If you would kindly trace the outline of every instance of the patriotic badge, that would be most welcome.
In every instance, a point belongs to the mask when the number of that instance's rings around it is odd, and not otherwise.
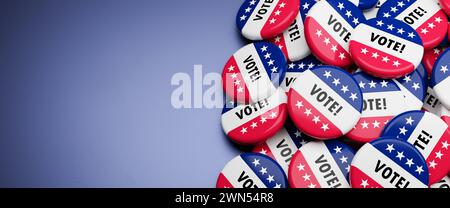
[[[423,63],[419,65],[416,69],[417,72],[418,70],[418,72],[427,85],[428,87],[429,74],[425,67],[424,68],[424,64]]]
[[[398,85],[403,93],[406,100],[405,107],[404,111],[415,110],[419,110],[423,107],[424,101],[426,94],[426,90],[428,86],[427,79],[424,79],[421,75],[418,70],[414,70],[413,72],[409,74],[404,77],[397,79],[394,81],[399,84]],[[419,68],[421,65],[420,63]]]
[[[431,49],[439,45],[444,38],[446,37],[447,33],[448,24],[446,15],[436,1],[424,0],[391,0],[384,3],[378,12],[378,17],[389,18],[394,18],[403,22],[411,26],[419,35],[425,49]]]
[[[287,178],[280,165],[267,156],[256,153],[245,153],[236,157],[226,164],[226,165],[219,175],[216,186],[216,188],[287,188],[288,184]]]
[[[263,143],[257,146],[253,150],[253,152],[263,154],[268,156],[273,159],[279,164],[280,164],[286,174],[288,173],[288,168],[293,155],[301,147],[313,139],[307,136],[297,129],[293,123],[288,120],[283,128],[274,136]]]
[[[342,136],[349,132],[357,123],[361,116],[363,102],[361,90],[355,80],[350,74],[339,68],[330,66],[319,66],[301,73],[293,84],[288,94],[288,108],[289,114],[296,126],[303,132],[311,137],[324,140],[329,139],[334,139]]]
[[[236,143],[244,145],[254,145],[263,142],[277,133],[283,126],[287,117],[287,111],[286,107],[287,99],[285,92],[281,89],[278,89],[275,94],[268,98],[256,102],[252,104],[244,105],[236,105],[236,103],[226,103],[222,113],[221,121],[223,129],[227,136]]]
[[[426,96],[424,102],[424,106],[423,104],[422,110],[429,112],[436,115],[440,115],[440,111],[442,107],[442,106],[439,100],[431,87],[428,87],[427,89]]]
[[[450,95],[449,91],[450,87],[450,73],[449,69],[450,65],[450,50],[445,50],[440,57],[436,62],[433,68],[432,74],[430,80],[430,87],[432,87],[436,95],[439,99],[440,101],[445,107],[450,109]]]
[[[363,72],[359,72],[353,75],[353,76],[359,84],[363,94],[363,109],[361,117],[357,124],[350,132],[346,134],[346,137],[355,141],[363,143],[369,142],[375,139],[379,138],[384,127],[390,119],[405,111],[405,105],[408,105],[400,88],[394,81],[389,79],[387,80],[375,78]]]
[[[281,87],[286,91],[284,92],[288,93],[291,87],[293,82],[297,79],[298,75],[307,70],[311,69],[316,66],[320,66],[323,64],[312,55],[309,56],[296,62],[290,63],[289,62],[287,70],[285,74],[285,78],[281,85]]]
[[[425,51],[424,55],[423,56],[422,62],[428,74],[430,75],[432,74],[432,70],[435,63],[445,49],[445,48],[440,46],[433,49]]]
[[[289,167],[288,176],[290,187],[295,188],[350,188],[349,181],[350,164],[354,156],[354,150],[345,144],[336,140],[331,140],[327,141],[316,141],[308,143],[299,149],[295,154]]]
[[[450,150],[450,130],[448,129],[448,125],[437,116],[428,112],[416,111],[409,111],[399,115],[390,121],[386,126],[383,132],[383,136],[396,137],[411,144],[422,153],[425,158],[428,165],[429,173],[429,180],[430,184],[436,183],[450,171]]]
[[[349,42],[355,27],[361,22],[365,22],[365,18],[360,10],[353,4],[346,0],[324,0],[316,3],[309,11],[305,21],[305,36],[312,53],[325,64],[334,65],[340,67],[346,67],[352,64],[353,62],[350,56],[348,44]]]
[[[350,177],[351,186],[354,188],[428,188],[428,168],[425,160],[418,150],[413,146],[407,142],[391,138],[381,138],[368,143],[367,143],[358,150],[351,164]]]
[[[245,0],[239,10],[236,18],[236,22],[239,29],[244,37],[250,40],[257,40],[270,39],[283,32],[295,19],[299,11],[299,0]]]
[[[405,23],[394,19],[387,19],[376,18],[368,20],[366,23],[359,24],[354,31],[349,44],[351,54],[356,64],[364,71],[374,76],[382,78],[398,78],[410,73],[420,64],[423,53],[423,48],[421,40],[416,31]]]
[[[430,188],[450,188],[450,177],[448,176],[446,176],[443,178],[438,182],[430,186]]]
[[[444,10],[446,14],[450,16],[450,0],[439,0],[440,5],[443,10]]]
[[[304,58],[311,53],[309,47],[306,42],[304,30],[304,25],[303,23],[310,8],[315,4],[316,0],[302,0],[301,3],[300,10],[295,20],[290,25],[288,29],[287,29],[281,34],[270,40],[270,41],[278,46],[282,50],[284,55],[290,62],[294,62]]]
[[[363,10],[367,10],[372,8],[376,6],[378,2],[378,0],[348,0],[355,5],[360,9]]]
[[[240,49],[229,59],[224,68],[222,74],[222,82],[224,90],[229,97],[240,103],[252,103],[268,97],[274,93],[284,78],[286,70],[286,61],[280,49],[276,46],[267,42],[259,42],[255,43],[249,44]]]
[[[378,0],[376,4],[373,8],[363,11],[363,13],[366,19],[370,19],[378,17],[377,16],[377,14],[382,5],[383,4],[388,0]]]

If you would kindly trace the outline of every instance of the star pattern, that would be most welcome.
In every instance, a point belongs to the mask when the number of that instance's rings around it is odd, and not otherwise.
[[[264,162],[259,159],[255,158],[253,158],[250,163],[252,164],[252,167],[251,167],[261,180],[268,183],[268,188],[281,188],[281,184],[283,183],[277,183],[279,182],[277,179],[277,174],[273,173],[269,167],[268,169],[268,164],[264,165]],[[281,178],[280,181],[282,180]]]

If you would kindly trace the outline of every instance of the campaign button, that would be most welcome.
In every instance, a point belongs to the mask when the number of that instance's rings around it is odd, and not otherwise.
[[[331,140],[327,141],[316,141],[310,142],[301,147],[294,155],[289,166],[288,179],[290,187],[295,188],[350,188],[349,181],[350,164],[354,155],[354,150],[342,142],[335,140]]]
[[[351,186],[354,188],[428,188],[428,168],[425,160],[418,150],[410,144],[404,141],[396,139],[392,137],[378,139],[364,145],[357,151],[351,164],[350,177]]]
[[[450,15],[450,0],[439,0],[440,5],[441,7],[449,17]]]
[[[256,43],[249,44],[240,49],[229,59],[224,68],[222,74],[222,79],[223,89],[230,98],[240,103],[253,103],[270,96],[274,93],[284,78],[286,70],[286,60],[280,49],[276,46],[267,42],[258,42]]]
[[[406,102],[404,111],[415,110],[420,110],[423,106],[426,95],[426,90],[428,86],[427,80],[422,77],[418,70],[414,70],[413,72],[409,74],[404,77],[394,80],[398,85],[404,94]],[[418,68],[422,65],[421,63]]]
[[[439,116],[440,114],[440,110],[442,107],[442,106],[434,91],[431,87],[428,87],[427,90],[426,95],[422,109],[431,113]]]
[[[442,104],[443,105],[447,108],[450,108],[450,95],[449,91],[450,87],[450,74],[449,70],[450,64],[450,50],[445,50],[442,54],[438,59],[435,64],[433,68],[432,74],[430,80],[430,85],[433,89],[436,95],[439,99]]]
[[[316,3],[310,10],[305,21],[305,32],[306,40],[313,54],[325,64],[334,65],[340,67],[345,67],[351,65],[353,62],[349,53],[348,43],[355,27],[361,22],[365,22],[365,18],[360,10],[354,5],[348,1],[328,0],[324,0]]]
[[[430,75],[432,74],[432,70],[435,63],[442,53],[446,48],[440,46],[433,49],[425,51],[424,55],[423,56],[422,62],[424,65],[428,75]]]
[[[437,3],[438,2],[427,0],[391,0],[384,3],[378,12],[378,17],[389,18],[394,18],[407,24],[417,31],[423,43],[424,49],[431,49],[439,45],[444,38],[446,37],[448,25],[447,18],[445,14]]]
[[[287,178],[280,165],[270,158],[268,156],[257,153],[243,153],[228,162],[224,168],[220,173],[216,184],[216,188],[286,188],[288,184]]]
[[[337,138],[346,134],[356,125],[361,115],[363,102],[361,90],[355,80],[350,74],[339,68],[330,66],[319,66],[301,73],[293,84],[288,94],[288,108],[289,114],[296,126],[303,132],[311,137],[324,140]]]
[[[378,0],[376,4],[373,8],[363,11],[363,13],[366,19],[369,19],[376,18],[379,10],[380,7],[381,9],[382,4],[383,4],[388,0]]]
[[[372,8],[376,6],[378,2],[378,0],[348,0],[355,5],[360,9],[363,10],[367,10]]]
[[[418,71],[420,75],[427,85],[428,87],[429,74],[425,67],[424,68],[424,64],[422,62],[416,69],[416,71]]]
[[[294,124],[288,119],[286,123],[282,129],[274,136],[269,139],[263,143],[257,146],[253,150],[253,152],[263,154],[268,156],[275,160],[282,167],[286,174],[288,174],[288,168],[293,155],[301,147],[307,143],[313,140],[313,139],[304,134],[296,128]]]
[[[297,80],[298,75],[299,75],[306,70],[308,70],[313,68],[317,66],[321,66],[323,64],[312,55],[309,56],[301,60],[291,63],[288,64],[287,70],[285,74],[285,78],[280,86],[286,91],[284,92],[288,93],[291,87],[293,82]]]
[[[287,98],[285,93],[280,87],[275,94],[268,98],[256,102],[252,104],[244,105],[236,105],[236,103],[226,103],[222,113],[221,121],[223,129],[227,136],[233,141],[239,144],[246,145],[254,145],[263,142],[277,133],[283,126],[287,117],[287,106],[286,108]]]
[[[304,27],[304,21],[309,10],[316,2],[315,0],[301,0],[300,10],[296,18],[290,25],[283,33],[278,35],[274,38],[270,40],[270,41],[278,46],[282,50],[284,55],[290,62],[294,62],[304,58],[310,54],[311,52],[305,38]]]
[[[448,176],[446,176],[443,178],[438,182],[430,186],[430,188],[450,188],[450,177]]]
[[[353,75],[353,76],[358,83],[363,93],[363,109],[361,117],[357,124],[350,132],[346,134],[346,137],[352,140],[363,143],[369,142],[375,139],[379,138],[384,127],[391,118],[405,111],[407,103],[403,92],[394,80],[388,79],[386,80],[373,77],[363,72],[359,72]]]
[[[437,182],[450,171],[450,153],[449,148],[450,136],[450,130],[448,129],[448,125],[437,116],[428,112],[418,111],[408,111],[397,116],[387,124],[383,132],[382,136],[391,136],[406,141],[411,144],[422,153],[425,158],[428,165],[429,173],[429,184],[433,184]]]
[[[295,19],[299,11],[299,0],[245,0],[240,8],[236,17],[236,22],[239,29],[244,37],[250,40],[257,40],[270,39],[283,32]]]
[[[420,64],[423,54],[423,47],[420,38],[415,30],[408,25],[400,21],[393,19],[389,19],[373,18],[364,23],[359,24],[354,31],[350,41],[350,52],[356,64],[365,72],[374,76],[382,78],[398,78],[410,73]]]

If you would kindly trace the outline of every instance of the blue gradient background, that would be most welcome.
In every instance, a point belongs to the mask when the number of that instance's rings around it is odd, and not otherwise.
[[[224,64],[230,55],[244,44],[235,26],[235,15],[242,1],[218,0],[169,1],[142,0],[0,0],[0,187],[214,187],[218,173],[228,161],[239,153],[238,149],[224,137],[220,125],[220,109],[196,109],[174,110],[170,102],[170,96],[175,87],[170,84],[171,76],[179,71],[193,74],[193,64],[203,64],[203,73],[214,72],[220,73]]]

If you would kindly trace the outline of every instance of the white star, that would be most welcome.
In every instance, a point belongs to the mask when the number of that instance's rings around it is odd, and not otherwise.
[[[378,20],[376,24],[377,26],[381,26],[385,23],[381,20],[380,20],[379,21]]]
[[[266,53],[264,56],[265,59],[269,59],[271,57],[271,53]]]
[[[250,5],[254,5],[256,2],[256,0],[252,0],[250,3]]]
[[[406,83],[410,83],[408,82],[412,81],[410,76],[408,75],[409,76],[405,76],[405,78],[403,79]]]
[[[308,118],[310,114],[311,115],[312,114],[311,109],[306,109],[304,113],[306,115],[307,115]]]
[[[364,129],[368,128],[369,122],[368,124],[365,120],[363,123],[361,123],[363,129]]]
[[[272,112],[270,115],[270,116],[273,120],[276,116],[277,118],[277,113],[276,112]]]
[[[307,140],[306,142],[303,138],[301,142],[300,141],[301,146],[305,145],[307,142]]]
[[[349,19],[352,15],[351,11],[347,10],[346,9],[346,14],[345,14]]]
[[[276,73],[278,69],[278,67],[273,67],[271,70],[272,73]]]
[[[364,187],[362,188],[366,188],[368,185],[369,187],[368,180],[362,180],[361,184],[360,185]]]
[[[435,55],[439,55],[440,54],[440,50],[438,48],[434,48],[436,49],[433,49]]]
[[[334,81],[332,83],[336,86],[340,84],[340,79],[338,79],[334,78]]]
[[[261,170],[259,172],[263,175],[267,173],[267,168],[261,167]]]
[[[387,144],[387,146],[386,150],[390,152],[388,153],[390,153],[395,150],[394,145],[395,144],[389,144],[391,145]]]
[[[406,119],[406,124],[408,124],[412,126],[414,121],[411,116],[407,118]]]
[[[240,80],[237,80],[233,83],[237,86],[240,85]]]
[[[286,3],[283,2],[283,4],[282,2],[279,6],[280,8],[284,8],[286,4]]]
[[[399,1],[401,2],[398,2],[397,6],[401,7],[405,6],[404,5],[403,1]]]
[[[325,44],[327,45],[331,43],[329,38],[325,38],[324,41]]]
[[[267,62],[269,66],[273,65],[274,64],[274,60],[270,60]]]
[[[365,83],[361,81],[359,83],[360,88],[364,89],[366,84],[367,83]]]
[[[294,69],[295,65],[296,64],[292,63],[288,65],[289,69]]]
[[[261,151],[259,153],[266,155],[267,151],[265,149],[261,149]]]
[[[419,175],[424,171],[422,166],[415,166],[417,167],[415,171],[416,173],[417,171]]]
[[[252,163],[255,167],[259,165],[260,165],[260,160],[258,159],[254,159],[254,161]]]
[[[429,165],[431,168],[435,169],[435,168],[437,164],[434,160],[432,161],[430,161]]]
[[[243,15],[240,17],[240,21],[242,21],[246,20],[247,16],[246,15]]]
[[[408,35],[409,38],[414,38],[415,36],[416,35],[412,32],[408,33]]]
[[[314,116],[313,122],[316,124],[320,122],[321,120],[320,121],[320,116]]]
[[[384,79],[381,83],[381,87],[387,87],[388,82],[385,80]]]
[[[331,50],[334,52],[338,51],[337,50],[337,45],[332,45]]]
[[[238,94],[239,93],[243,93],[244,88],[240,87],[237,89]]]
[[[340,53],[339,58],[342,60],[346,58],[344,53]]]
[[[393,66],[398,67],[399,67],[400,64],[397,60],[393,62]]]
[[[348,166],[345,168],[348,174],[350,171],[350,165],[346,165]]]
[[[253,129],[257,127],[257,122],[253,122],[251,126],[252,128]]]
[[[343,156],[340,158],[338,159],[342,162],[340,163],[347,163],[347,161],[348,157]]]
[[[405,127],[404,125],[402,128],[399,128],[400,132],[399,134],[407,135],[406,134],[407,130],[408,131]]]
[[[373,127],[376,128],[380,128],[380,122],[376,121],[372,123]]]
[[[251,8],[249,7],[245,9],[245,13],[249,13],[251,10]]]
[[[449,69],[448,70],[447,65],[442,65],[440,71],[445,74]]]
[[[311,64],[308,64],[308,69],[310,69],[314,67],[315,65],[313,63],[309,63]]]
[[[404,163],[410,167],[414,164],[412,157],[411,159],[407,159],[407,161],[408,162]]]
[[[372,80],[371,81],[369,84],[369,87],[372,88],[376,88],[376,84],[378,84]]]
[[[305,166],[301,164],[300,163],[297,167],[299,171],[303,171]]]
[[[442,155],[441,151],[439,151],[435,153],[436,155],[435,159],[436,158],[442,159],[443,153]]]
[[[299,132],[298,130],[294,133],[296,138],[301,136],[301,132]]]
[[[320,30],[316,30],[316,33],[315,34],[319,37],[323,36],[322,35],[322,31]]]
[[[390,59],[386,56],[382,58],[382,61],[386,63],[388,63],[388,62]]]
[[[245,128],[243,127],[240,132],[243,134],[247,133],[247,128]]]
[[[416,91],[421,88],[420,87],[419,83],[413,83],[412,89],[413,87],[415,91],[416,89]]]
[[[265,117],[261,117],[260,123],[261,122],[263,125],[266,121],[266,118]]]
[[[443,144],[442,148],[448,149],[448,147],[450,144],[448,143],[446,142],[448,141],[444,141],[443,143],[442,141],[442,146]]]
[[[439,23],[443,20],[439,17],[436,17],[435,20],[435,22]]]
[[[281,188],[281,184],[276,183],[276,185],[272,188]]]
[[[339,153],[343,153],[341,152],[342,148],[338,146],[337,145],[334,149],[334,150],[336,154]]]
[[[303,62],[299,64],[298,67],[300,69],[304,69],[305,65]]]
[[[396,28],[392,26],[394,25],[391,24],[387,26],[387,30],[388,29],[392,31],[392,30]]]
[[[353,100],[351,101],[355,101],[357,98],[358,100],[358,98],[356,93],[351,93],[351,96],[349,98]]]
[[[324,132],[328,130],[329,130],[328,124],[323,124],[321,128],[321,130],[322,128]]]
[[[274,181],[274,176],[273,175],[269,175],[267,179],[265,179],[269,181],[269,183],[270,183]]]
[[[429,23],[428,26],[428,27],[432,29],[436,26],[432,23]]]
[[[275,13],[275,16],[279,16],[281,13],[280,9],[279,11],[278,9]]]
[[[425,28],[424,27],[421,31],[422,34],[427,34],[429,31]]]
[[[306,172],[302,177],[304,178],[304,181],[309,181],[310,180],[310,176],[312,175],[308,175]]]
[[[298,108],[304,107],[303,106],[303,105],[302,101],[297,101],[296,106]]]
[[[349,91],[348,86],[344,85],[342,85],[341,91],[345,92],[344,93],[344,94]]]
[[[325,71],[324,75],[322,76],[325,76],[327,79],[332,76],[331,73],[331,71]]]
[[[341,10],[344,8],[343,3],[339,2],[338,4],[338,8]]]
[[[303,9],[305,10],[309,8],[309,3],[306,2],[303,6],[302,4]]]
[[[391,16],[389,13],[383,13],[383,17],[388,18]]]
[[[391,12],[395,12],[394,13],[398,11],[399,10],[395,7],[391,7]]]
[[[228,69],[230,73],[231,72],[234,71],[235,66],[231,65]]]
[[[261,52],[266,52],[268,48],[265,44],[261,49]]]
[[[364,47],[361,51],[362,54],[367,54],[368,50],[365,48]]]
[[[372,58],[373,58],[377,59],[379,56],[380,55],[376,52],[374,53],[372,53]]]
[[[359,24],[359,22],[358,18],[353,18],[353,21],[352,21],[355,25]]]
[[[396,158],[399,158],[400,162],[405,156],[402,154],[404,154],[403,150],[402,152],[398,152],[397,150],[397,153]]]
[[[307,187],[310,188],[315,188],[316,186],[316,185],[312,183]]]
[[[403,28],[399,28],[401,29],[397,29],[397,33],[403,34],[404,32]]]

